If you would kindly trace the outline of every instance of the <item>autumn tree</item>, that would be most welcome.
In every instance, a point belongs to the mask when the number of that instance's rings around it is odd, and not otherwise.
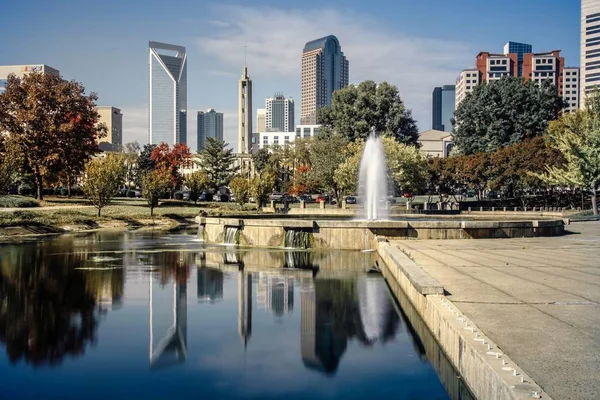
[[[16,179],[20,163],[18,151],[16,147],[9,138],[0,134],[0,196],[8,193],[10,187]]]
[[[258,208],[264,207],[268,200],[270,195],[272,192],[275,185],[275,177],[270,171],[264,171],[260,176],[256,174],[250,183],[250,194],[254,197],[256,204]]]
[[[43,187],[45,178],[57,168],[68,168],[67,174],[73,175],[81,171],[86,160],[98,150],[96,141],[105,135],[105,127],[96,125],[99,116],[95,109],[96,94],[85,95],[83,85],[74,81],[66,81],[54,75],[37,73],[30,73],[20,79],[11,74],[8,78],[5,91],[0,96],[0,132],[7,132],[15,143],[28,169],[32,171],[36,188],[37,199],[43,199]]]
[[[150,208],[150,215],[152,218],[153,214],[154,208],[158,206],[160,201],[171,185],[171,175],[168,170],[158,169],[154,169],[154,170],[143,173],[141,180],[142,182],[142,197],[146,199],[147,203]]]
[[[497,80],[488,81],[476,86],[473,92],[469,93],[456,109],[455,117],[452,121],[454,128],[452,133],[454,144],[461,154],[469,155],[479,152],[492,152],[502,147],[517,143],[525,139],[542,135],[548,126],[549,122],[557,118],[563,107],[564,103],[555,86],[550,81],[544,81],[540,86],[534,80],[526,80],[516,77],[507,77]]]
[[[344,159],[344,151],[348,142],[344,136],[337,134],[319,137],[312,143],[310,154],[310,162],[311,166],[310,175],[311,185],[332,192],[339,200],[343,194],[343,189],[335,179],[335,172]],[[338,206],[341,207],[341,202],[338,202]]]
[[[189,188],[190,192],[190,200],[196,203],[201,194],[208,186],[208,177],[205,171],[195,171],[184,178],[185,185]]]
[[[356,141],[349,143],[343,151],[342,161],[334,173],[334,180],[342,192],[346,194],[356,193],[358,189],[358,183],[360,162],[364,147],[364,141],[360,139]]]
[[[418,132],[415,120],[412,118],[411,111],[406,108],[399,94],[397,87],[386,82],[377,84],[373,81],[365,81],[357,85],[351,85],[334,92],[332,97],[331,106],[327,106],[320,109],[317,114],[317,122],[321,124],[320,133],[327,134],[336,133],[344,136],[349,140],[365,139],[373,132],[379,135],[393,137],[396,141],[407,144],[417,144]]]
[[[140,184],[139,173],[139,167],[140,153],[141,149],[139,144],[136,140],[135,142],[130,142],[125,144],[123,148],[124,161],[126,168],[126,172],[125,181],[127,188],[135,187],[135,186]]]
[[[98,210],[98,217],[100,217],[102,208],[110,204],[113,197],[117,194],[119,187],[122,183],[126,172],[122,156],[113,154],[109,154],[105,157],[98,157],[86,163],[82,189],[86,197]]]
[[[232,149],[227,148],[228,144],[221,140],[207,137],[205,147],[199,154],[201,158],[201,164],[202,168],[206,173],[208,177],[208,187],[217,192],[220,187],[228,185],[238,168],[234,165],[235,156]]]
[[[254,167],[255,173],[259,175],[266,169],[268,165],[270,160],[270,156],[269,152],[267,148],[262,148],[252,154],[252,159]]]
[[[236,203],[243,209],[244,204],[248,202],[249,195],[250,191],[250,183],[246,176],[237,175],[231,179],[230,184],[231,191],[232,191],[235,198]]]
[[[190,161],[191,157],[190,149],[187,145],[179,143],[174,145],[172,150],[167,143],[162,142],[151,152],[151,159],[154,163],[156,168],[164,171],[168,171],[170,177],[172,190],[176,190],[183,182],[183,178],[181,174],[180,168],[188,165]]]

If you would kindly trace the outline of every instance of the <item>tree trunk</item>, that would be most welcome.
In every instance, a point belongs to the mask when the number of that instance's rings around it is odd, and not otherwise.
[[[101,215],[101,207],[98,207],[98,211],[97,216],[100,217]]]
[[[153,217],[153,212],[154,206],[151,205],[150,208],[150,216]]]
[[[67,177],[67,197],[70,198],[71,198],[71,185],[72,187],[70,177]]]
[[[41,200],[43,200],[43,183],[41,174],[37,171],[34,170],[34,177],[36,185],[36,199]]]
[[[594,188],[592,188],[592,197],[591,195],[592,207],[593,215],[598,215],[597,196],[597,190],[594,186]]]

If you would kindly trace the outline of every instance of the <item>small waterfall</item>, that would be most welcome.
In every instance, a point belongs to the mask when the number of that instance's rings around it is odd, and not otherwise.
[[[199,223],[198,229],[197,236],[199,240],[203,242],[204,240],[203,236],[204,232],[204,225],[200,224]]]
[[[231,244],[235,245],[239,244],[239,231],[238,227],[232,226],[227,226],[225,227],[224,236],[224,244]]]
[[[284,268],[305,269],[313,269],[312,261],[310,252],[297,252],[291,251],[285,253],[285,261]]]
[[[307,249],[311,247],[311,232],[309,232],[297,229],[289,229],[285,231],[284,246],[286,248],[303,249]]]

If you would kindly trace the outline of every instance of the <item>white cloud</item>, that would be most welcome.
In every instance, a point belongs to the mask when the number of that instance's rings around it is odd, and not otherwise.
[[[300,84],[300,61],[302,49],[307,41],[331,34],[336,35],[350,64],[350,79],[353,84],[367,79],[390,82],[398,86],[400,93],[408,108],[412,109],[421,129],[429,129],[431,118],[431,94],[435,86],[453,84],[460,70],[467,66],[474,53],[465,44],[438,39],[425,38],[407,34],[383,25],[367,16],[333,10],[287,10],[275,8],[234,6],[236,7],[220,7],[215,10],[220,17],[221,22],[210,36],[198,38],[197,45],[208,56],[217,58],[226,65],[239,67],[243,45],[247,45],[248,63],[255,78],[269,80],[296,79],[298,87],[294,97],[299,98]]]

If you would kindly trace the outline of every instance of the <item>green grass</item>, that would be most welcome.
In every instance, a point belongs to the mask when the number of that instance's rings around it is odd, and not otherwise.
[[[9,195],[5,196],[0,196],[0,208],[26,208],[37,207],[40,205],[34,198],[17,195]]]
[[[0,212],[0,227],[19,226],[41,226],[86,225],[92,228],[98,227],[100,223],[121,221],[132,227],[143,225],[142,221],[152,219],[149,208],[144,200],[128,199],[122,199],[126,201],[117,201],[101,210],[101,217],[97,217],[97,208],[89,206],[89,202],[81,203],[82,207],[76,207],[65,209],[54,209],[50,207],[33,211],[26,211]],[[154,215],[153,219],[173,222],[184,223],[199,215],[202,211],[211,216],[218,216],[230,214],[251,213],[256,213],[256,209],[248,205],[245,211],[240,211],[239,206],[233,203],[198,203],[198,205],[181,201],[169,200],[154,209]]]

